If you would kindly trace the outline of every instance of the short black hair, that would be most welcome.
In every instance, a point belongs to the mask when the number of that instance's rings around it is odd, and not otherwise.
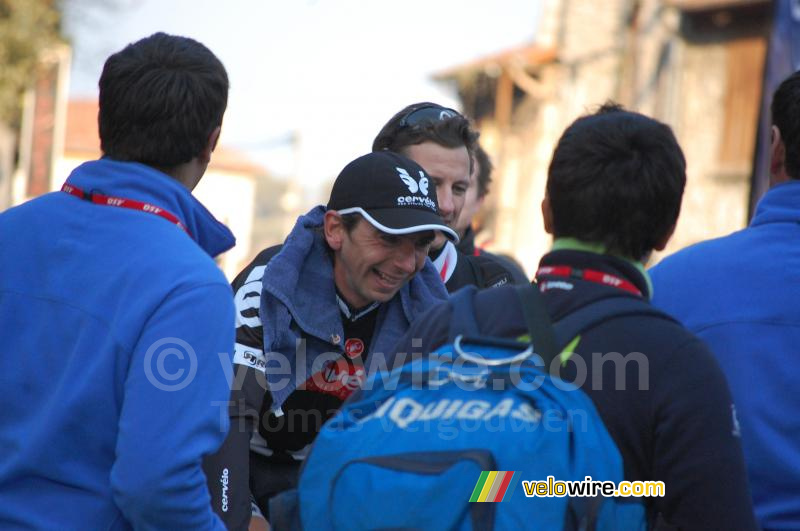
[[[356,213],[352,213],[348,214],[340,215],[341,220],[344,228],[347,234],[351,234],[356,227],[363,218],[360,214]]]
[[[493,165],[488,154],[479,143],[476,143],[476,148],[474,154],[475,163],[477,164],[476,181],[478,193],[478,198],[484,197],[488,194],[491,181],[492,181],[491,174],[493,170]]]
[[[771,106],[772,124],[776,126],[780,132],[785,149],[785,166],[787,175],[793,179],[800,179],[800,70],[791,75],[783,81],[773,95]]]
[[[554,237],[573,237],[587,242],[603,244],[608,253],[639,260],[648,255],[671,231],[678,218],[686,179],[684,155],[672,131],[667,125],[638,113],[627,111],[617,104],[607,103],[596,112],[578,119],[567,128],[559,140],[549,167],[546,190],[552,213]]]
[[[403,154],[406,147],[431,141],[444,147],[453,148],[466,147],[470,157],[470,170],[472,165],[478,134],[472,127],[468,119],[459,113],[452,113],[441,119],[431,120],[412,126],[403,125],[404,118],[418,110],[428,107],[447,109],[445,107],[429,102],[421,102],[406,106],[392,117],[383,127],[373,141],[372,151],[387,150]]]
[[[190,38],[157,33],[127,46],[107,59],[99,83],[99,129],[102,152],[111,159],[138,162],[159,168],[169,168],[188,162],[201,153],[206,146],[211,133],[221,122],[227,103],[229,84],[225,68],[216,56],[204,45]]]

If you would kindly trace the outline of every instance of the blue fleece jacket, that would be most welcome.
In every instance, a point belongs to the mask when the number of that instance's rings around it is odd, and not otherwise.
[[[63,192],[50,193],[0,214],[0,508],[0,529],[224,529],[212,511],[200,459],[220,446],[228,430],[227,408],[234,337],[234,311],[230,287],[211,257],[233,246],[235,238],[179,182],[145,165],[103,159],[83,164],[72,173],[67,182],[84,190],[151,203],[178,216],[195,240],[170,221],[146,212],[91,203]]]
[[[313,365],[324,353],[339,353],[343,347],[339,342],[344,335],[340,312],[336,299],[333,265],[322,235],[318,228],[322,226],[325,208],[319,205],[300,218],[278,254],[271,259],[264,270],[260,314],[263,327],[264,349],[267,361],[266,373],[272,396],[272,408],[278,408],[297,386],[321,368]],[[414,319],[435,304],[447,298],[447,291],[432,263],[427,258],[425,265],[389,302],[382,304],[371,343],[368,365],[370,371],[380,368],[374,365],[387,360],[389,353]],[[314,342],[307,341],[298,348],[298,340],[312,336]]]
[[[796,392],[800,379],[800,214],[800,181],[791,181],[771,188],[760,201],[750,226],[729,236],[700,243],[668,257],[650,271],[655,288],[653,303],[677,318],[711,347],[728,380],[738,412],[744,453],[757,517],[763,529],[800,529],[800,395]]]

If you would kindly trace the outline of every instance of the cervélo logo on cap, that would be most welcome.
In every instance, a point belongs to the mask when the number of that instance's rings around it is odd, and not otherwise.
[[[400,178],[407,187],[411,194],[416,194],[420,193],[426,197],[421,197],[417,195],[407,196],[397,196],[397,205],[402,206],[424,206],[436,212],[436,205],[434,201],[428,197],[429,187],[429,181],[423,170],[418,172],[420,176],[419,181],[415,180],[404,168],[397,166],[396,169]]]
[[[428,180],[423,171],[419,171],[420,179],[418,183],[403,167],[396,167],[399,176],[409,189],[412,194],[415,194],[419,192],[426,196],[428,195]]]

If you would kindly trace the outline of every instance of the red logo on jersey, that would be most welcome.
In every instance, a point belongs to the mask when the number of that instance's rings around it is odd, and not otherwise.
[[[366,374],[363,367],[358,367],[348,362],[343,358],[339,358],[337,361],[329,360],[320,372],[316,373],[298,388],[334,396],[343,401],[356,389],[358,389],[364,383]]]
[[[351,338],[346,340],[344,350],[347,356],[352,359],[356,358],[361,355],[364,351],[365,347],[363,341],[357,338]]]

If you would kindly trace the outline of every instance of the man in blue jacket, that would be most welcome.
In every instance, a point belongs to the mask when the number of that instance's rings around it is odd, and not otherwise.
[[[190,194],[204,173],[218,138],[229,89],[225,67],[207,47],[191,39],[158,33],[125,47],[106,61],[99,83],[99,131],[104,158],[81,165],[71,173],[61,191],[46,194],[0,215],[0,486],[0,529],[225,529],[210,507],[208,487],[201,466],[202,457],[218,449],[229,427],[215,403],[226,402],[230,387],[230,363],[234,342],[234,309],[231,290],[212,257],[234,246],[234,237]]]
[[[259,509],[268,515],[268,502],[275,494],[295,486],[300,465],[322,424],[336,412],[344,400],[364,382],[367,374],[387,367],[387,355],[415,318],[448,295],[427,253],[436,235],[457,240],[456,234],[439,215],[436,185],[419,164],[399,154],[383,151],[362,156],[346,166],[335,181],[327,206],[319,205],[300,218],[283,245],[265,249],[233,280],[237,317],[235,366],[236,374],[230,410],[232,426],[229,437],[218,454],[209,459],[206,470],[210,478],[218,478],[216,491],[212,490],[213,505],[231,529],[246,529],[250,516],[250,491]]]
[[[800,397],[796,391],[800,373],[798,354],[800,338],[800,77],[800,71],[786,79],[775,92],[771,106],[772,117],[770,162],[771,188],[760,201],[749,227],[728,236],[700,243],[668,257],[651,270],[655,289],[653,303],[677,318],[711,346],[727,378],[737,405],[744,451],[756,514],[763,529],[800,529]]]

